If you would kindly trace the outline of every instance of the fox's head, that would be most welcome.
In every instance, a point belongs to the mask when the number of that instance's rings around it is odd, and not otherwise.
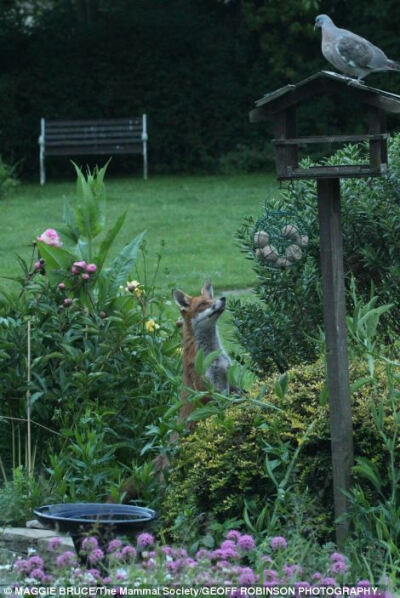
[[[193,329],[206,328],[215,326],[216,322],[225,309],[226,301],[224,296],[214,300],[213,295],[213,288],[210,281],[205,281],[200,296],[192,297],[180,290],[176,289],[173,292],[173,297],[180,310],[183,320],[191,324]]]

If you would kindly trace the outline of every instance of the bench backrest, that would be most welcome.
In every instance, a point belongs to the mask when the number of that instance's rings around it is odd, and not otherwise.
[[[147,141],[146,118],[144,114],[142,117],[119,119],[75,121],[49,121],[42,118],[41,127],[41,139],[47,155],[99,154],[132,153],[143,154],[143,142]]]

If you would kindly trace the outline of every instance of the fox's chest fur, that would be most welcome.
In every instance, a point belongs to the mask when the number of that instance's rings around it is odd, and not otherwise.
[[[231,364],[230,360],[221,343],[217,328],[211,331],[201,331],[196,334],[190,322],[185,322],[183,329],[183,362],[184,382],[186,386],[198,390],[202,390],[204,385],[195,368],[195,362],[198,351],[202,348],[205,356],[218,349],[220,353],[205,372],[205,377],[215,388],[219,392],[229,391],[227,372]]]

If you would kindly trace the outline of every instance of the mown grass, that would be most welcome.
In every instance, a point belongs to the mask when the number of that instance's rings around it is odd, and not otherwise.
[[[211,278],[216,289],[238,289],[251,287],[255,281],[254,273],[235,242],[234,235],[244,217],[248,215],[258,215],[266,198],[277,191],[274,176],[266,174],[234,176],[174,176],[152,177],[146,182],[140,179],[113,179],[109,177],[107,181],[108,202],[107,217],[110,225],[123,210],[128,210],[126,221],[114,248],[114,253],[141,231],[146,230],[146,243],[148,254],[148,264],[150,271],[154,268],[157,254],[161,252],[163,257],[157,283],[165,290],[178,286],[190,293],[197,293],[204,279]],[[27,259],[30,254],[29,243],[46,228],[59,228],[62,223],[63,206],[65,199],[73,201],[75,193],[75,183],[50,183],[42,187],[35,184],[22,184],[14,194],[0,202],[0,214],[2,225],[2,237],[0,247],[0,276],[13,276],[18,270],[16,253]]]

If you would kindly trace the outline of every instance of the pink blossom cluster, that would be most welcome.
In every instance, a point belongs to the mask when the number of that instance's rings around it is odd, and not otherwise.
[[[71,269],[71,273],[74,275],[81,275],[82,280],[86,281],[90,279],[92,274],[94,274],[97,270],[96,264],[92,263],[87,264],[84,260],[76,261],[72,264]]]
[[[236,530],[230,530],[220,545],[212,549],[201,548],[191,557],[185,548],[166,545],[157,546],[152,535],[145,532],[137,537],[136,546],[125,544],[117,538],[110,541],[107,546],[101,547],[96,536],[89,536],[82,541],[81,549],[87,560],[87,568],[79,566],[76,555],[69,550],[57,556],[50,575],[45,569],[43,559],[35,555],[26,560],[18,558],[13,569],[22,581],[30,580],[40,584],[47,580],[55,584],[61,579],[76,583],[102,584],[117,589],[132,581],[143,583],[159,583],[165,585],[231,585],[239,588],[237,595],[243,595],[240,589],[256,585],[267,587],[290,586],[299,590],[298,596],[303,595],[300,588],[320,588],[348,586],[350,564],[344,555],[338,552],[332,552],[323,572],[307,572],[291,558],[289,542],[282,536],[275,536],[262,545],[268,554],[261,554],[251,534],[243,534]],[[371,594],[371,582],[362,578],[352,588],[358,588],[356,596],[363,596],[362,589],[378,598],[393,598],[387,591]],[[60,545],[54,538],[50,548],[55,551]]]

